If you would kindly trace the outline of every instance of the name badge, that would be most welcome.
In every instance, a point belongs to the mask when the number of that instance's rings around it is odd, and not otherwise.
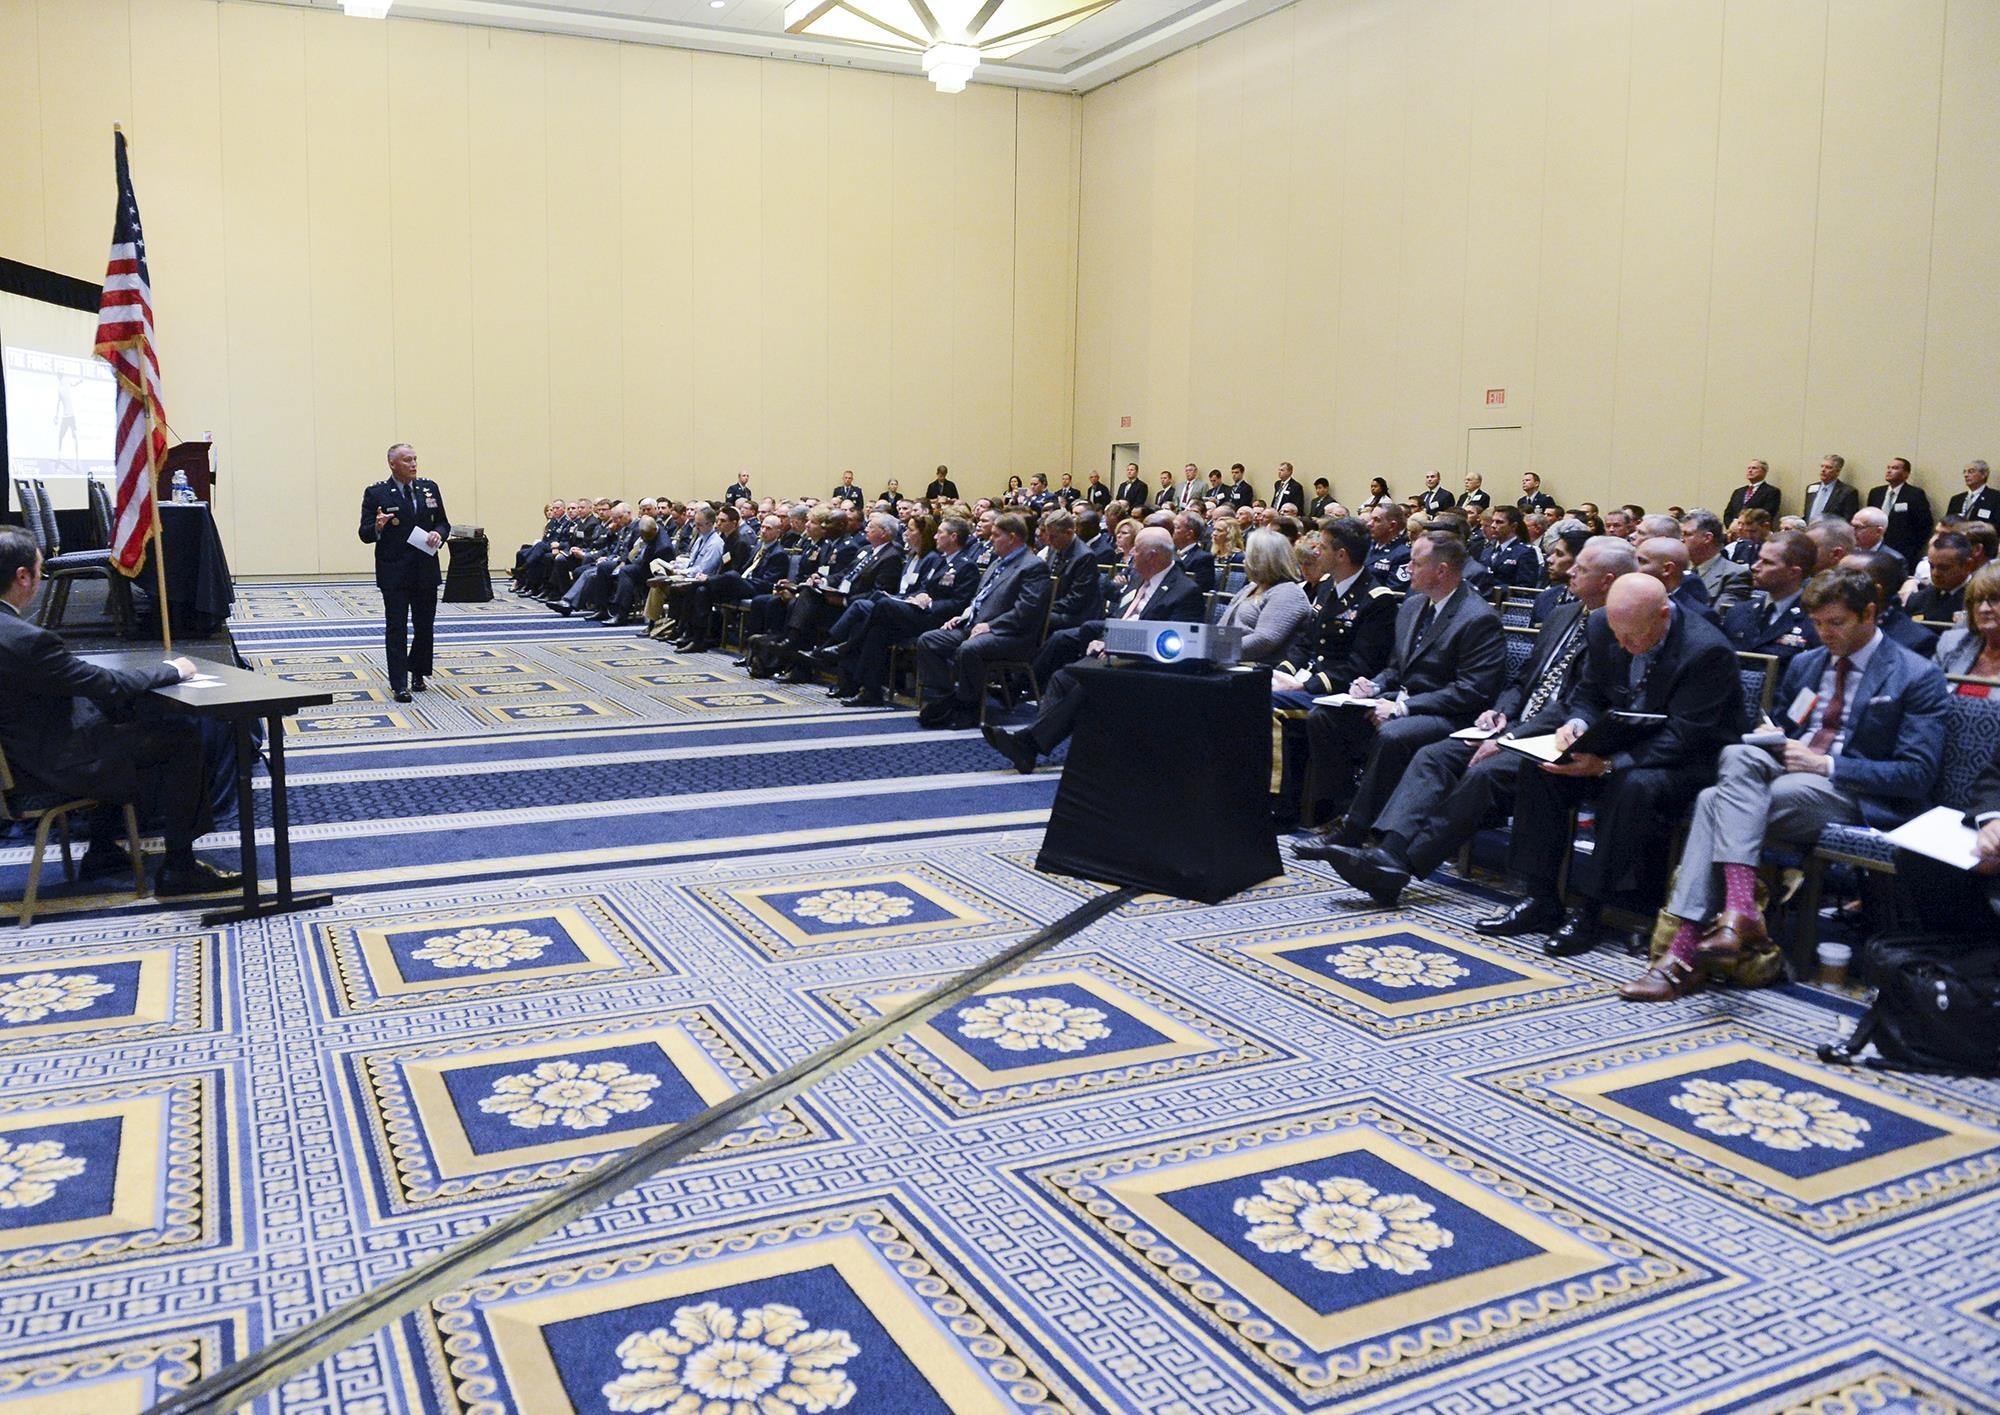
[[[840,582],[838,586],[838,592],[844,595],[850,592],[854,580],[851,577]]]
[[[1802,724],[1808,720],[1818,700],[1818,693],[1811,689],[1801,689],[1791,704],[1787,712],[1788,717],[1794,724]]]

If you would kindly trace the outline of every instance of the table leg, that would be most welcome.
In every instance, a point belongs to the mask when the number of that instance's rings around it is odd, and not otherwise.
[[[289,814],[284,761],[282,714],[267,717],[271,813],[273,822],[275,895],[263,896],[258,885],[256,855],[256,815],[251,774],[256,758],[251,726],[255,719],[247,716],[236,721],[241,835],[241,868],[244,882],[242,903],[228,909],[212,911],[201,916],[204,925],[236,923],[274,914],[315,909],[331,904],[331,895],[324,892],[300,895],[293,892],[289,842]]]
[[[256,847],[256,813],[253,776],[256,754],[249,717],[240,717],[234,720],[239,811],[240,859],[243,907],[246,912],[255,908],[259,894]]]
[[[270,794],[274,833],[274,872],[279,908],[286,909],[292,905],[292,879],[289,845],[288,815],[283,738],[283,717],[273,712],[267,719],[267,750],[271,782]]]

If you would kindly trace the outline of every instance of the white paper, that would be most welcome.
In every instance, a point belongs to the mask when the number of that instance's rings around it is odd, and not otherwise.
[[[1463,729],[1450,734],[1452,738],[1461,740],[1474,741],[1483,741],[1491,739],[1504,729],[1495,728],[1489,729],[1474,726]]]
[[[1312,701],[1317,705],[1335,707],[1347,706],[1371,709],[1386,705],[1387,700],[1373,697],[1357,697],[1344,692],[1314,697]]]
[[[434,556],[438,553],[437,549],[429,544],[429,538],[432,533],[422,528],[412,529],[407,542],[414,548],[428,555]]]
[[[1976,847],[1977,832],[1964,825],[1962,811],[1939,805],[1886,833],[1887,839],[1900,847],[1967,871],[1978,862]]]
[[[224,681],[220,676],[198,672],[180,681],[185,686],[221,686]]]
[[[1505,748],[1544,762],[1554,763],[1562,757],[1566,749],[1558,745],[1558,734],[1551,733],[1536,736],[1502,739],[1500,745]]]

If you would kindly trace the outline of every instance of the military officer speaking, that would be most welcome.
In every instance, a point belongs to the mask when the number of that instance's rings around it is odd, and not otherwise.
[[[387,450],[390,478],[365,488],[361,508],[358,538],[375,546],[375,574],[384,604],[387,673],[396,702],[412,702],[411,689],[422,691],[433,668],[432,633],[441,576],[436,558],[451,525],[437,483],[417,476],[418,456],[407,443],[397,443]]]

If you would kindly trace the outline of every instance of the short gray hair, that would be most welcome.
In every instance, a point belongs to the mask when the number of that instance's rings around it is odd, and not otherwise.
[[[1842,455],[1835,453],[1826,453],[1821,460],[1833,462],[1836,472],[1843,468],[1845,460]]]
[[[1635,572],[1637,567],[1635,548],[1623,537],[1607,536],[1593,536],[1586,541],[1579,554],[1592,554],[1594,559],[1602,562],[1605,569],[1617,577]]]
[[[900,534],[901,530],[901,523],[896,516],[885,513],[876,513],[869,516],[867,524],[871,527],[878,527],[883,530],[885,534],[892,538]]]
[[[1672,516],[1661,513],[1653,513],[1640,518],[1637,528],[1647,537],[1677,537],[1682,529],[1679,520]]]

